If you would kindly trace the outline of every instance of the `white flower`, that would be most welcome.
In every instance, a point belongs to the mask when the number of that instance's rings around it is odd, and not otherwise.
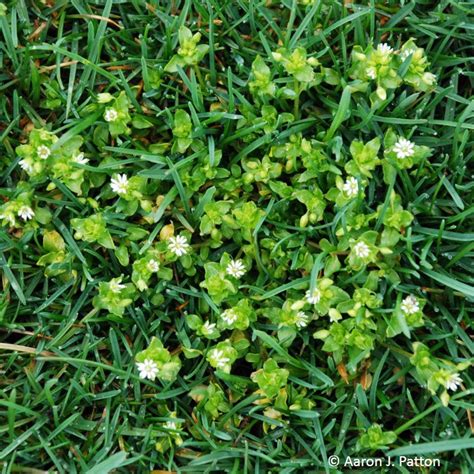
[[[433,75],[435,74],[429,72],[425,72],[423,75],[422,80],[428,85],[433,85],[436,81],[436,75]]]
[[[120,293],[121,291],[122,290],[126,288],[126,285],[122,284],[121,283],[121,278],[117,279],[119,280],[111,280],[109,283],[109,289],[114,293]]]
[[[392,53],[393,51],[393,49],[386,43],[380,43],[377,48],[377,52],[378,52],[383,55],[388,55]]]
[[[35,214],[31,207],[24,205],[18,211],[18,216],[22,218],[25,221],[29,220],[33,218]]]
[[[179,235],[175,237],[171,237],[169,240],[168,249],[177,256],[179,257],[186,254],[187,253],[190,246],[187,240],[184,236]]]
[[[359,189],[358,183],[356,178],[352,177],[349,177],[345,182],[343,186],[343,191],[350,197],[354,197],[358,195]]]
[[[165,428],[167,428],[173,430],[177,430],[177,426],[176,422],[171,421],[167,421],[165,424]]]
[[[151,272],[157,272],[159,269],[159,262],[153,259],[151,259],[147,264],[147,269]]]
[[[33,172],[33,168],[32,165],[26,160],[24,159],[19,162],[20,167],[28,173],[32,173]]]
[[[118,117],[118,113],[115,109],[111,108],[107,108],[104,114],[104,119],[108,122],[114,122]]]
[[[400,57],[403,61],[410,55],[415,53],[416,52],[416,48],[407,48],[400,52]]]
[[[112,178],[110,184],[111,187],[114,192],[120,195],[122,194],[126,194],[127,192],[129,183],[128,178],[125,174],[120,175],[119,173],[116,178]]]
[[[366,74],[372,79],[376,79],[377,74],[376,69],[375,67],[369,67],[368,69],[367,67]]]
[[[401,306],[403,313],[408,314],[412,314],[416,313],[420,310],[419,305],[417,298],[411,295],[409,295],[402,301]]]
[[[84,153],[79,153],[73,157],[73,161],[76,163],[84,165],[88,163],[89,161],[89,159],[85,158]]]
[[[312,291],[308,290],[305,295],[305,297],[308,303],[313,304],[318,304],[321,298],[321,292],[319,289],[315,288],[312,293],[310,292]]]
[[[201,328],[201,332],[206,335],[208,335],[213,332],[214,328],[215,330],[216,325],[215,323],[211,323],[208,321],[206,321],[202,326]]]
[[[40,158],[45,160],[46,159],[50,156],[51,152],[49,148],[48,147],[44,145],[40,145],[37,149],[36,152],[37,154]]]
[[[226,309],[221,315],[222,320],[226,323],[226,324],[231,325],[236,322],[238,318],[238,314],[232,309]]]
[[[211,358],[218,369],[219,368],[225,368],[225,367],[230,361],[229,357],[225,357],[223,351],[218,349],[214,349],[211,353]]]
[[[227,265],[226,272],[227,274],[232,276],[238,279],[238,278],[242,277],[245,273],[245,267],[240,259],[238,260],[233,260]]]
[[[459,386],[461,385],[462,381],[462,379],[458,373],[452,373],[446,383],[446,388],[452,391],[456,391]]]
[[[298,328],[303,328],[307,326],[309,321],[309,317],[302,311],[300,311],[296,314],[295,323]]]
[[[366,258],[370,255],[370,250],[368,246],[365,242],[358,242],[354,247],[354,251],[357,257],[362,258]]]
[[[158,372],[158,367],[156,363],[151,359],[145,359],[144,362],[136,364],[138,369],[140,373],[139,374],[140,378],[145,379],[155,380],[156,377]]]
[[[408,157],[413,156],[414,152],[414,143],[402,137],[401,136],[395,145],[394,144],[393,150],[396,154],[399,159],[402,159]]]

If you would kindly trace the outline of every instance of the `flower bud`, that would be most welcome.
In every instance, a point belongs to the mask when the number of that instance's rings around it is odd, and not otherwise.
[[[107,103],[113,100],[115,98],[109,93],[99,93],[97,99],[99,104],[100,103]]]
[[[174,236],[174,224],[172,223],[169,224],[164,226],[163,227],[160,231],[160,239],[161,241],[165,241]]]
[[[300,227],[305,227],[309,224],[308,223],[309,218],[308,213],[307,213],[302,216],[301,215],[300,222]]]

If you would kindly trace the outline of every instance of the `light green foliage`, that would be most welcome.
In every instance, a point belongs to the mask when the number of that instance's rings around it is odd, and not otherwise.
[[[401,49],[400,56],[403,61],[409,61],[409,67],[403,79],[408,84],[416,90],[426,91],[432,89],[436,86],[436,76],[432,73],[428,71],[429,63],[424,53],[423,49],[416,46],[414,39],[411,39],[405,42]]]
[[[292,76],[298,81],[304,83],[312,83],[315,79],[314,68],[320,64],[316,58],[308,58],[306,50],[299,46],[298,48],[291,52],[283,48],[278,49],[277,51],[273,53],[273,59],[277,62],[281,63],[288,74]]]
[[[45,253],[37,260],[37,265],[45,267],[44,272],[47,277],[60,276],[66,280],[77,277],[77,270],[72,270],[72,265],[73,255],[68,251],[64,240],[58,232],[54,230],[49,231],[45,230],[43,234],[43,249]]]
[[[17,190],[15,191],[18,193],[13,199],[9,200],[0,206],[0,219],[3,225],[7,225],[10,227],[19,227],[23,226],[30,227],[37,227],[38,209],[34,212],[32,200],[33,194],[27,183],[20,182]]]
[[[349,161],[345,166],[346,172],[354,176],[361,174],[370,178],[372,177],[372,172],[381,161],[378,157],[378,154],[381,144],[378,137],[364,144],[363,142],[356,140],[353,141],[350,146],[350,150],[353,160]]]
[[[218,327],[221,329],[236,329],[243,330],[247,329],[251,321],[255,320],[254,311],[248,299],[240,299],[237,304],[223,311],[220,315],[218,322]]]
[[[472,439],[466,409],[471,409],[473,348],[469,330],[473,301],[473,194],[472,15],[465,1],[358,2],[305,0],[128,2],[127,1],[7,2],[0,9],[0,458],[4,472],[217,472],[266,474],[343,471],[349,466],[329,466],[330,456],[359,458],[424,454],[442,459],[441,472],[470,472]]]
[[[165,71],[170,72],[176,72],[178,66],[182,68],[189,66],[195,66],[202,60],[209,50],[209,46],[204,44],[199,44],[201,39],[201,33],[197,33],[193,34],[190,29],[184,26],[180,26],[178,33],[179,47],[177,53],[171,59],[165,67]]]
[[[263,368],[255,372],[251,376],[252,380],[257,383],[259,388],[265,396],[271,399],[277,396],[281,388],[285,387],[290,372],[287,369],[279,368],[277,363],[274,359],[269,359],[263,364]]]
[[[152,337],[150,342],[147,348],[137,354],[135,358],[136,362],[143,362],[148,359],[156,363],[158,370],[157,377],[162,380],[168,382],[173,382],[176,378],[181,368],[181,363],[178,355],[172,355],[167,348],[165,348],[160,340],[156,337]]]
[[[199,386],[190,391],[189,395],[199,404],[197,408],[202,406],[207,413],[214,419],[218,418],[221,413],[226,413],[230,410],[230,405],[227,400],[225,394],[219,385],[211,383],[209,386]]]
[[[109,94],[100,94],[98,100],[100,104],[106,104],[104,111],[104,118],[108,125],[109,131],[113,138],[121,134],[129,134],[130,130],[129,125],[131,121],[131,117],[129,113],[130,102],[125,92],[121,91],[116,98]]]
[[[233,210],[232,213],[244,239],[250,242],[252,241],[252,234],[256,226],[260,219],[264,216],[264,212],[262,209],[258,209],[254,202],[245,202],[240,205]]]
[[[35,129],[30,133],[28,144],[18,146],[15,151],[21,159],[20,165],[31,178],[34,181],[48,181],[48,189],[53,189],[57,186],[50,179],[57,179],[65,184],[75,193],[80,195],[82,193],[81,186],[84,180],[84,170],[81,166],[85,158],[80,149],[83,143],[83,138],[79,136],[74,136],[65,141],[60,147],[54,145],[59,140],[56,135],[44,129]]]
[[[252,72],[251,79],[249,82],[249,88],[252,94],[258,96],[262,96],[266,95],[270,96],[274,96],[276,88],[275,84],[271,81],[271,70],[265,63],[261,56],[258,55],[252,64]]]
[[[361,435],[358,441],[358,446],[363,449],[369,449],[373,450],[377,449],[386,448],[397,440],[397,434],[392,431],[383,431],[381,426],[378,424],[372,424],[367,430],[367,432]]]
[[[111,236],[107,228],[105,219],[103,215],[99,213],[100,214],[94,214],[85,218],[75,218],[71,220],[71,225],[75,232],[73,236],[77,239],[83,240],[87,242],[96,242],[105,247],[111,249],[115,248],[115,246]]]
[[[424,299],[416,298],[418,305],[418,310],[410,313],[407,313],[402,309],[403,305],[400,298],[391,316],[386,332],[388,337],[393,337],[403,332],[408,333],[411,328],[423,327],[425,321],[423,317],[423,307],[425,303]]]
[[[227,339],[210,348],[207,352],[206,359],[213,368],[220,370],[228,374],[231,370],[232,364],[237,360],[238,354],[237,350],[232,346],[231,342]]]
[[[172,269],[165,267],[165,262],[163,260],[163,254],[156,249],[150,249],[143,257],[136,260],[133,263],[132,281],[141,292],[149,288],[147,286],[155,273],[158,279],[171,280],[172,278]]]
[[[215,323],[211,323],[210,321],[203,321],[201,317],[197,315],[191,314],[186,317],[187,324],[192,330],[196,331],[196,335],[209,339],[215,339],[220,336],[220,332],[217,328]]]
[[[409,226],[413,220],[413,215],[408,211],[403,209],[401,205],[401,197],[394,192],[392,192],[390,196],[390,203],[388,208],[386,209],[383,222],[385,226],[391,227],[395,229],[400,232],[403,229]],[[382,205],[377,208],[379,213],[383,212],[383,207]]]
[[[426,146],[421,146],[414,144],[413,149],[413,153],[408,156],[401,158],[397,155],[396,148],[397,143],[402,137],[396,135],[392,129],[389,129],[385,135],[384,142],[385,151],[384,152],[385,160],[397,168],[402,169],[408,169],[419,163],[431,155],[431,150]]]
[[[136,291],[135,287],[130,284],[122,284],[122,277],[112,279],[108,282],[100,282],[98,288],[98,295],[95,296],[93,302],[94,307],[98,309],[103,309],[116,316],[123,316],[126,307],[130,306],[134,299]]]
[[[378,106],[380,102],[387,100],[387,91],[394,90],[404,83],[409,85],[416,90],[423,91],[432,90],[436,84],[436,76],[425,70],[429,65],[422,48],[418,48],[412,38],[402,45],[401,50],[395,50],[386,43],[381,43],[376,46],[370,45],[364,49],[359,46],[355,46],[352,51],[352,62],[351,77],[362,83],[362,89],[370,88],[373,82],[375,90],[370,96],[372,104]],[[404,74],[400,76],[400,72],[408,62],[408,68]]]
[[[201,287],[206,288],[209,294],[216,304],[219,304],[229,296],[237,293],[237,287],[226,273],[223,265],[213,262],[209,262],[204,265],[205,273],[204,281],[200,285]]]
[[[189,146],[191,145],[192,141],[191,134],[192,136],[192,124],[191,119],[189,115],[185,110],[180,109],[175,112],[173,128],[172,130],[175,141],[173,145],[172,151],[180,153],[184,153]]]

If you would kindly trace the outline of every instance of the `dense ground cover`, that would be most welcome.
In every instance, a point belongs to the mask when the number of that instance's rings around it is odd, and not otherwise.
[[[3,289],[0,302],[0,456],[3,472],[145,472],[155,469],[184,472],[348,472],[334,457],[420,456],[440,459],[439,472],[473,472],[472,372],[473,240],[473,8],[467,1],[380,2],[302,1],[62,1],[30,2],[10,0],[0,4],[0,197],[0,259]],[[408,465],[363,470],[411,472]]]

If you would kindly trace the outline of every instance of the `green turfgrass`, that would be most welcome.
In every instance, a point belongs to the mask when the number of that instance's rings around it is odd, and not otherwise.
[[[88,133],[95,118],[81,117],[81,111],[101,89],[124,90],[132,98],[130,86],[142,83],[145,93],[133,104],[137,110],[145,107],[158,131],[168,117],[166,107],[189,103],[203,135],[213,137],[216,149],[226,148],[228,163],[250,153],[260,156],[269,141],[260,136],[236,150],[228,144],[253,131],[251,126],[237,131],[233,114],[257,51],[265,57],[280,44],[305,46],[343,76],[347,74],[353,44],[365,46],[370,38],[394,43],[414,37],[427,54],[438,77],[436,93],[402,98],[394,108],[372,112],[365,100],[350,99],[350,115],[333,131],[347,143],[362,134],[376,136],[388,126],[415,133],[419,143],[435,150],[423,176],[402,172],[395,189],[416,219],[407,235],[402,289],[423,288],[436,308],[413,338],[428,345],[434,355],[456,362],[474,357],[470,316],[474,298],[473,259],[474,241],[472,193],[474,109],[472,99],[473,77],[473,8],[469,2],[447,1],[347,5],[335,1],[319,2],[306,9],[289,0],[279,3],[209,0],[205,2],[58,2],[44,6],[39,2],[7,2],[8,14],[0,18],[0,114],[1,190],[6,197],[15,186],[17,169],[16,147],[27,123],[50,125],[55,132]],[[187,393],[194,387],[209,380],[210,368],[199,359],[186,360],[177,381],[172,384],[139,381],[133,358],[156,332],[174,342],[174,331],[184,331],[182,321],[173,321],[176,303],[199,297],[182,293],[177,282],[169,284],[164,304],[158,311],[146,297],[126,312],[124,321],[114,321],[91,306],[97,281],[107,281],[123,272],[116,261],[72,238],[68,219],[88,213],[73,193],[61,188],[62,197],[54,198],[53,222],[75,256],[80,279],[65,283],[43,277],[43,269],[35,265],[41,247],[39,237],[31,233],[15,236],[4,228],[0,231],[0,260],[3,288],[0,312],[0,460],[4,473],[32,468],[62,472],[106,472],[114,467],[143,473],[153,468],[186,472],[295,472],[327,469],[327,456],[351,454],[361,430],[376,422],[400,435],[393,453],[412,455],[423,453],[442,458],[442,471],[473,472],[473,444],[468,416],[474,390],[470,376],[463,372],[464,389],[455,394],[447,409],[409,375],[408,341],[395,339],[377,347],[372,356],[371,386],[365,391],[361,384],[345,385],[319,344],[308,335],[303,359],[330,376],[336,386],[321,391],[318,377],[305,372],[292,383],[307,387],[316,405],[312,412],[300,411],[289,416],[290,423],[264,433],[260,427],[266,417],[253,404],[255,397],[249,393],[214,423],[204,416],[191,417],[195,404]],[[175,51],[179,25],[200,31],[211,49],[199,76],[191,72],[185,83],[165,79],[156,93],[150,75],[159,66],[164,66]],[[343,89],[325,86],[324,93],[307,92],[300,103],[303,118],[287,127],[305,133],[330,129]],[[165,431],[155,404],[166,400],[184,423],[185,443],[162,454],[155,451],[153,440]],[[131,170],[152,169],[154,160],[143,160],[132,151],[145,146],[132,140],[106,148],[105,152],[118,153]],[[61,106],[52,111],[40,107],[52,84],[43,78],[54,78],[58,83]],[[230,115],[213,128],[219,114],[208,110],[220,99]],[[197,222],[193,208],[176,211],[184,219]],[[246,421],[239,429],[226,423],[234,413]],[[51,193],[39,193],[42,205],[53,204]],[[183,192],[177,173],[170,188]],[[123,229],[118,219],[112,230],[119,237]],[[292,103],[280,103],[281,110],[292,111]],[[229,377],[225,382],[229,387],[240,382]],[[268,347],[269,353],[281,352],[278,347]]]

